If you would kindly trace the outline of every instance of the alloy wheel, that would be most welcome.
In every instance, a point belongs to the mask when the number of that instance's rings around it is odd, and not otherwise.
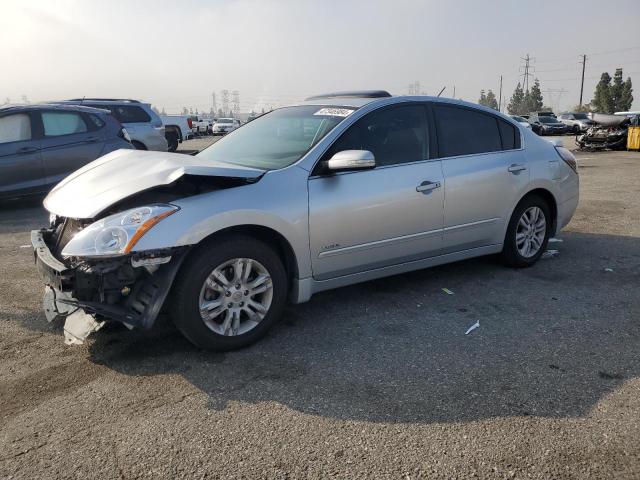
[[[546,233],[546,221],[544,213],[538,206],[532,206],[525,211],[520,218],[516,230],[516,245],[519,253],[522,257],[529,258],[533,257],[539,252],[543,245]]]
[[[273,285],[271,276],[265,267],[258,261],[248,258],[234,258],[219,265],[207,277],[201,289],[199,299],[199,310],[202,319],[209,329],[220,335],[227,336],[241,335],[255,328],[268,312],[273,298]]]

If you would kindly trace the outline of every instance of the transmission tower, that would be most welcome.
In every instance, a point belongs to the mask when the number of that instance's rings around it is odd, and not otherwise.
[[[532,72],[535,72],[535,68],[532,64],[535,62],[535,58],[531,57],[527,54],[526,56],[521,58],[526,64],[520,66],[520,71],[523,72],[520,76],[524,77],[523,78],[523,87],[525,92],[529,90],[529,78],[534,76]]]
[[[223,115],[228,115],[229,111],[229,91],[225,89],[221,91],[222,101],[222,105]]]
[[[240,101],[239,92],[235,89],[232,93],[233,113],[235,118],[239,118],[240,106]]]
[[[408,85],[408,95],[421,95],[421,87],[420,82],[416,80],[417,81],[415,81]]]
[[[215,92],[212,92],[211,96],[212,102],[211,107],[211,111],[213,116],[216,116],[217,109],[216,96]]]
[[[557,88],[555,89],[544,89],[543,93],[547,94],[551,100],[552,107],[556,112],[560,110],[559,104],[560,106],[561,97],[569,91],[563,88]]]

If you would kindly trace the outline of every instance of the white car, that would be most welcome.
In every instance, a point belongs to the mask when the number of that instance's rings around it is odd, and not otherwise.
[[[213,135],[223,135],[232,131],[240,127],[240,121],[236,119],[232,118],[218,118],[213,126]]]
[[[525,128],[530,129],[532,129],[531,125],[525,118],[515,115],[511,115],[510,117],[520,124],[522,126]]]

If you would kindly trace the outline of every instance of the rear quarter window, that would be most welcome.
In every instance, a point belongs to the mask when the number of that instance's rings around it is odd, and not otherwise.
[[[518,129],[512,125],[500,119],[497,119],[500,134],[502,142],[502,150],[520,149],[520,135]]]
[[[105,123],[101,118],[96,115],[92,114],[88,114],[89,118],[95,129],[99,129],[103,127],[104,127]]]
[[[121,123],[147,123],[151,122],[151,118],[147,112],[142,107],[134,105],[91,105],[92,107],[106,109],[110,110],[113,116]]]

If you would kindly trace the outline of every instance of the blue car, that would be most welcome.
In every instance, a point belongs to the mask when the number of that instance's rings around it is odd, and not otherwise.
[[[67,175],[88,163],[114,150],[134,148],[130,142],[126,131],[108,110],[77,106],[40,104],[0,107],[0,199],[42,194],[47,192]]]

